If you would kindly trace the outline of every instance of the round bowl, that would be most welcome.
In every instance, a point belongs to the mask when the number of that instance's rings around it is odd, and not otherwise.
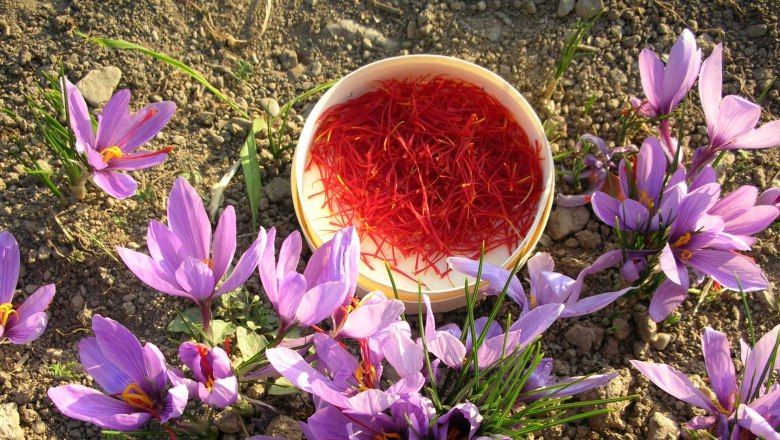
[[[541,237],[551,210],[554,191],[554,178],[552,154],[541,123],[535,112],[519,92],[499,76],[475,64],[455,58],[435,55],[410,55],[381,60],[362,67],[344,77],[325,93],[308,116],[295,150],[291,178],[294,207],[305,238],[313,251],[331,238],[335,231],[330,221],[319,177],[319,170],[313,165],[309,166],[310,150],[320,117],[327,109],[373,90],[372,85],[378,80],[416,78],[427,75],[434,76],[442,75],[481,86],[511,112],[517,122],[527,134],[530,144],[540,147],[542,176],[545,187],[537,204],[534,221],[523,239],[512,252],[504,247],[485,253],[484,261],[510,269],[525,262]],[[435,311],[448,311],[466,304],[464,288],[466,282],[473,283],[473,278],[452,271],[444,278],[432,273],[424,273],[421,281]],[[380,260],[369,266],[364,260],[359,263],[358,294],[378,290],[392,299],[394,292],[384,262]],[[418,282],[409,278],[395,275],[393,279],[397,287],[399,298],[406,303],[408,311],[417,312]],[[372,253],[377,249],[371,247],[370,240],[362,240],[361,252]],[[412,259],[402,259],[395,265],[402,270],[412,267]]]

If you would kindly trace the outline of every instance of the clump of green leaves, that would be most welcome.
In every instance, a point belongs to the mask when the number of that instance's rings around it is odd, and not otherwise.
[[[601,12],[591,18],[580,21],[577,26],[568,36],[561,54],[561,57],[556,65],[554,72],[547,85],[543,95],[543,99],[550,99],[558,83],[574,59],[587,53],[582,51],[580,47],[582,42],[595,24],[601,16]]]

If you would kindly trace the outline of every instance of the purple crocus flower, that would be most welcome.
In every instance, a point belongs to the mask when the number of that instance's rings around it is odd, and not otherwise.
[[[702,349],[710,383],[714,392],[714,398],[710,397],[692,383],[683,373],[668,365],[650,363],[632,360],[631,364],[657,386],[678,399],[709,412],[708,416],[697,416],[686,424],[686,428],[693,430],[704,429],[713,429],[718,438],[723,440],[741,438],[739,432],[742,427],[758,437],[777,440],[780,436],[776,431],[780,424],[777,418],[780,407],[780,387],[774,386],[766,393],[765,383],[773,372],[766,372],[776,345],[780,325],[761,338],[752,350],[743,341],[742,348],[742,357],[744,368],[742,376],[742,383],[738,385],[735,369],[726,335],[707,326],[702,335]]]
[[[622,231],[650,232],[658,230],[661,226],[669,223],[682,195],[686,192],[683,182],[675,183],[670,179],[664,192],[664,183],[668,163],[661,142],[656,138],[650,137],[645,140],[630,173],[624,160],[619,167],[621,190],[627,198],[621,201],[603,192],[597,192],[593,195],[592,205],[594,212],[601,221],[614,228],[618,228]]]
[[[671,49],[666,66],[655,52],[649,49],[643,49],[639,57],[639,69],[643,89],[647,99],[647,103],[640,103],[638,99],[632,98],[633,105],[639,108],[640,112],[649,117],[658,117],[670,114],[684,98],[692,87],[698,74],[701,63],[701,50],[697,48],[695,37],[690,30],[685,29]],[[669,118],[661,120],[660,132],[664,145],[664,152],[670,160],[675,157],[677,143],[671,136]]]
[[[666,277],[653,295],[649,309],[649,316],[657,322],[661,321],[686,298],[690,282],[687,267],[691,267],[699,273],[710,276],[723,287],[734,290],[753,291],[767,289],[768,281],[758,266],[748,257],[736,252],[736,250],[748,250],[750,246],[737,236],[723,232],[724,222],[721,217],[707,214],[708,210],[716,204],[720,191],[719,184],[707,184],[691,192],[679,204],[676,217],[670,228],[668,242],[661,251],[659,264]]]
[[[23,344],[28,343],[40,337],[48,324],[48,317],[45,311],[51,302],[55,293],[55,286],[51,284],[43,286],[38,289],[21,304],[13,305],[12,301],[19,274],[20,264],[20,255],[18,245],[14,237],[7,231],[1,231],[0,236],[0,344],[6,340],[14,344]]]
[[[245,283],[257,265],[266,240],[265,230],[261,227],[258,237],[241,257],[231,273],[220,286],[220,281],[227,273],[236,251],[236,223],[235,212],[232,206],[228,206],[221,215],[212,241],[211,226],[202,201],[199,195],[186,179],[178,177],[168,198],[168,227],[157,221],[150,222],[147,235],[147,245],[151,256],[121,247],[117,248],[119,255],[131,271],[142,281],[156,290],[175,296],[186,298],[196,303],[201,310],[204,328],[208,329],[211,315],[210,306],[216,297],[239,287]]]
[[[556,194],[556,205],[564,207],[573,207],[587,205],[596,192],[601,190],[611,173],[617,172],[618,164],[615,159],[619,153],[637,152],[636,146],[631,145],[609,149],[604,140],[594,135],[586,134],[581,137],[576,146],[575,151],[580,151],[582,144],[586,142],[596,146],[602,158],[600,159],[594,154],[587,154],[583,159],[584,171],[579,174],[579,180],[588,182],[588,186],[584,193],[571,195]],[[570,184],[574,183],[574,174],[562,166],[563,178]]]
[[[86,155],[94,183],[110,195],[118,199],[123,199],[133,195],[137,188],[136,182],[129,174],[116,172],[146,169],[163,162],[172,148],[168,148],[154,152],[136,152],[137,149],[150,140],[161,131],[171,118],[176,109],[175,103],[166,101],[150,104],[132,115],[129,109],[130,91],[126,89],[118,91],[105,105],[98,119],[97,134],[94,131],[85,100],[78,89],[65,78],[61,85],[69,111],[71,129],[75,135],[77,152]]]
[[[521,400],[525,402],[531,402],[545,397],[549,397],[553,398],[571,396],[602,386],[608,383],[618,375],[616,372],[611,373],[587,376],[577,376],[558,380],[552,375],[553,363],[553,358],[543,358],[534,371],[530,374],[523,387],[522,391]]]
[[[509,327],[506,332],[498,323],[494,322],[488,327],[483,342],[477,349],[477,363],[482,368],[486,368],[494,364],[517,350],[521,350],[526,346],[531,343],[554,323],[561,314],[564,308],[564,304],[544,304],[523,315]],[[473,350],[473,338],[470,331],[467,332],[465,343],[461,342],[462,330],[452,323],[436,330],[429,297],[423,293],[423,299],[426,309],[426,320],[424,329],[426,346],[429,352],[437,357],[440,362],[454,369],[461,369],[466,358]],[[487,318],[481,318],[474,321],[476,335],[481,335],[487,324]]]
[[[690,170],[691,175],[698,173],[702,167],[714,159],[717,153],[723,150],[746,149],[760,149],[780,145],[780,120],[773,121],[755,128],[761,117],[761,107],[739,96],[731,95],[722,98],[722,44],[718,44],[710,56],[702,65],[699,86],[699,90],[703,109],[706,119],[709,142],[707,146],[696,149]]]
[[[92,319],[92,328],[96,336],[83,339],[78,343],[81,362],[87,374],[102,388],[104,392],[78,384],[73,384],[49,388],[48,395],[62,414],[69,417],[88,422],[103,428],[124,431],[137,430],[153,418],[163,423],[181,416],[188,400],[188,391],[184,384],[168,387],[168,368],[161,352],[155,345],[148,343],[142,347],[137,338],[118,322],[95,314]]]
[[[482,418],[477,407],[473,404],[469,402],[465,402],[456,405],[436,421],[436,439],[442,440],[453,439],[458,439],[469,440],[473,439],[482,422]]]
[[[780,187],[773,187],[766,190],[759,195],[756,201],[756,205],[767,205],[774,206],[780,210]]]
[[[359,240],[353,226],[337,232],[332,239],[314,252],[303,274],[296,272],[302,248],[302,240],[299,232],[295,231],[285,239],[280,249],[278,261],[274,258],[275,250],[275,228],[270,229],[259,263],[259,273],[265,292],[280,318],[280,332],[294,325],[312,326],[333,315],[353,298],[357,277],[357,269],[359,254]]]
[[[186,385],[191,396],[197,396],[203,403],[220,408],[224,408],[236,402],[238,395],[238,381],[233,372],[229,358],[226,352],[218,347],[210,348],[203,344],[186,342],[179,346],[179,358],[193,373],[196,379],[195,381],[187,379],[173,371],[169,375],[172,383],[177,384],[182,383]]]
[[[512,276],[506,294],[522,306],[522,315],[541,305],[552,304],[562,304],[566,306],[560,316],[564,318],[586,315],[600,310],[613,302],[632,288],[627,288],[614,292],[608,292],[580,299],[585,277],[620,263],[623,257],[620,250],[609,252],[601,256],[592,264],[581,271],[576,280],[553,271],[554,263],[551,256],[545,253],[539,253],[527,261],[530,281],[530,291],[526,294],[518,279]],[[482,278],[489,283],[487,289],[488,294],[496,294],[502,291],[511,274],[507,269],[482,262]],[[448,262],[453,269],[475,278],[479,269],[479,261],[455,257],[449,257]]]
[[[308,440],[342,439],[357,440],[392,440],[397,439],[420,440],[427,437],[429,420],[435,415],[435,409],[430,401],[418,394],[414,398],[398,402],[392,406],[390,415],[384,413],[369,415],[347,413],[335,407],[326,404],[321,407],[300,426]]]

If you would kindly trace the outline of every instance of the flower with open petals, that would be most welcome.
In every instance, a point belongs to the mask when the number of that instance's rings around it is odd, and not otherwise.
[[[690,379],[674,368],[664,364],[650,363],[632,360],[632,365],[657,386],[673,396],[689,404],[708,411],[709,415],[695,417],[685,425],[688,430],[713,429],[720,440],[740,438],[740,430],[744,429],[761,438],[776,440],[780,439],[780,435],[776,431],[780,424],[778,413],[780,406],[780,387],[774,385],[767,390],[765,383],[773,373],[767,370],[771,364],[780,326],[778,326],[762,337],[752,349],[746,344],[742,342],[742,362],[744,366],[741,383],[737,383],[736,372],[726,335],[707,326],[702,335],[702,349],[705,363],[714,397],[710,397],[692,383]]]
[[[48,395],[62,414],[69,417],[88,422],[103,428],[124,431],[138,430],[153,418],[163,424],[182,415],[188,399],[188,391],[184,384],[169,387],[168,368],[160,350],[150,342],[142,346],[136,337],[118,322],[95,314],[92,319],[92,328],[96,336],[82,339],[79,344],[80,359],[85,371],[105,392],[77,384],[73,384],[49,388]]]
[[[694,175],[715,158],[718,152],[724,150],[747,149],[759,149],[780,145],[780,120],[776,120],[755,128],[761,117],[761,106],[736,95],[722,96],[722,44],[718,44],[702,66],[699,84],[699,90],[702,106],[706,119],[709,142],[707,146],[696,149],[690,171]]]
[[[52,283],[39,288],[21,304],[13,305],[12,301],[19,274],[20,264],[20,257],[18,245],[14,237],[7,231],[3,231],[0,235],[0,342],[6,340],[16,344],[24,344],[32,341],[41,336],[48,323],[48,317],[45,311],[52,300],[55,293],[55,287]]]
[[[94,183],[113,197],[123,199],[135,194],[138,185],[129,174],[118,172],[145,169],[163,162],[171,148],[153,152],[137,152],[138,148],[152,139],[162,130],[171,118],[176,109],[175,103],[168,101],[153,103],[132,114],[129,109],[130,91],[126,89],[116,92],[106,104],[98,118],[97,132],[95,134],[86,103],[80,91],[65,78],[61,83],[69,114],[71,128],[75,136],[77,152],[86,155]]]
[[[229,358],[226,352],[218,347],[209,348],[203,344],[186,342],[179,346],[179,358],[193,373],[196,380],[187,379],[173,371],[169,376],[173,384],[183,383],[187,386],[190,396],[197,396],[203,403],[220,408],[224,408],[236,402],[238,395],[238,381],[233,372]]]
[[[221,215],[212,239],[211,226],[201,198],[187,180],[181,177],[176,179],[168,200],[168,227],[157,221],[150,222],[147,235],[147,245],[151,256],[120,247],[116,251],[131,271],[142,281],[151,287],[164,293],[189,299],[200,307],[205,329],[209,327],[211,302],[217,297],[243,285],[256,268],[266,241],[265,229],[261,228],[258,237],[241,257],[233,270],[220,285],[220,281],[226,275],[236,250],[236,220],[234,208],[229,205]]]

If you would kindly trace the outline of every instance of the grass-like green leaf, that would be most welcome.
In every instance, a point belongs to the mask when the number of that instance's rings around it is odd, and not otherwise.
[[[240,160],[245,179],[247,193],[249,200],[253,227],[257,227],[257,218],[259,211],[259,206],[262,193],[262,183],[260,169],[257,157],[257,149],[255,139],[255,133],[265,129],[266,123],[261,117],[253,121],[252,128],[242,146],[240,153]]]

